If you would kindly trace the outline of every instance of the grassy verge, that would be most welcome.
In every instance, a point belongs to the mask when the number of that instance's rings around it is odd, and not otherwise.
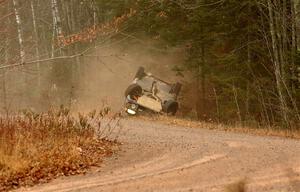
[[[202,128],[212,130],[231,131],[229,132],[244,133],[253,135],[266,136],[272,136],[288,138],[296,139],[300,139],[300,129],[296,130],[292,130],[280,128],[272,127],[260,127],[262,128],[248,127],[236,126],[226,125],[214,123],[210,123],[192,120],[181,118],[166,116],[159,116],[154,115],[156,116],[139,116],[138,118],[144,119],[147,120],[152,120],[159,121],[166,124],[176,126],[180,126],[196,128]]]
[[[235,183],[231,184],[226,187],[226,192],[244,192],[248,191],[246,189],[246,181],[244,180],[240,180],[242,181],[239,181]]]
[[[54,112],[53,110],[43,114],[36,114],[29,112],[19,115],[0,117],[0,191],[5,191],[24,186],[31,186],[37,183],[43,183],[62,175],[72,175],[85,173],[90,166],[99,166],[103,157],[111,155],[117,143],[104,139],[98,135],[103,135],[104,128],[101,123],[108,111],[106,108],[98,113],[95,111],[86,115],[80,115],[76,118],[70,115],[69,110],[62,108]]]

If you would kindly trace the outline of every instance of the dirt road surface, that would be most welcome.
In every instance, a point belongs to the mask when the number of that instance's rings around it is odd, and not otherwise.
[[[132,119],[121,121],[123,126],[119,139],[123,144],[120,152],[110,158],[106,159],[102,167],[86,175],[61,178],[50,183],[27,189],[21,189],[17,191],[44,192],[97,192],[101,191],[140,192],[150,192],[154,191],[173,192],[210,191],[227,191],[228,185],[242,181],[246,183],[245,187],[246,191],[256,192],[260,191],[281,192],[300,192],[300,141],[288,139],[271,137],[262,137],[203,129],[171,126],[157,122]]]

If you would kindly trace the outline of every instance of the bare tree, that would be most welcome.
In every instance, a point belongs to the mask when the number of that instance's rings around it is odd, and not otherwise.
[[[30,1],[31,5],[32,21],[33,25],[33,29],[35,45],[35,57],[38,61],[40,59],[39,42],[38,44],[39,40],[39,39],[37,27],[37,23],[36,14],[34,6],[34,0],[32,0]],[[38,88],[40,88],[41,84],[41,75],[40,62],[37,62],[36,69],[37,67],[38,79]]]
[[[55,49],[56,37],[60,37],[63,36],[61,22],[61,18],[59,12],[57,0],[51,0],[52,12],[53,24],[53,28],[52,45],[52,49],[51,53],[52,57],[54,57],[55,51]]]
[[[281,69],[282,69],[280,61],[280,54],[278,48],[281,45],[278,45],[278,39],[276,36],[278,29],[276,25],[276,21],[279,19],[275,16],[274,6],[271,0],[268,0],[267,3],[268,3],[269,19],[270,30],[272,45],[272,53],[274,68],[276,81],[277,89],[279,97],[280,107],[283,120],[285,124],[288,124],[288,116],[286,106],[286,101],[284,97],[284,90],[282,82],[282,76]]]
[[[22,63],[25,62],[25,52],[24,41],[22,29],[22,21],[20,16],[18,0],[13,0],[12,3],[13,1],[13,5],[15,16],[15,18],[17,26],[18,36],[18,40],[20,48],[20,59]]]

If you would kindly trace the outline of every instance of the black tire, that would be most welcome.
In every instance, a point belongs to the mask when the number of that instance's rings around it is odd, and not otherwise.
[[[181,91],[182,85],[181,83],[176,83],[174,86],[174,94],[179,95],[180,91]]]
[[[141,79],[142,78],[146,75],[145,72],[145,71],[144,67],[139,67],[137,72],[135,76],[135,78]]]
[[[175,101],[169,100],[171,101],[166,101],[163,105],[163,111],[169,115],[175,115],[178,109],[178,103]]]
[[[126,90],[125,93],[125,97],[129,96],[127,95],[134,96],[140,96],[142,93],[142,89],[139,85],[135,84],[131,84]]]

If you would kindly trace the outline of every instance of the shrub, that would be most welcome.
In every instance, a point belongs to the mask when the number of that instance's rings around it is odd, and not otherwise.
[[[97,166],[101,161],[102,157],[112,154],[112,146],[117,143],[106,140],[100,137],[106,129],[100,124],[109,112],[108,107],[98,112],[94,111],[86,115],[80,113],[77,118],[72,115],[69,110],[62,106],[57,110],[51,110],[45,113],[37,114],[30,111],[23,111],[22,114],[0,117],[0,191],[7,190],[21,186],[44,182],[61,175],[70,175],[84,173],[91,166]]]

